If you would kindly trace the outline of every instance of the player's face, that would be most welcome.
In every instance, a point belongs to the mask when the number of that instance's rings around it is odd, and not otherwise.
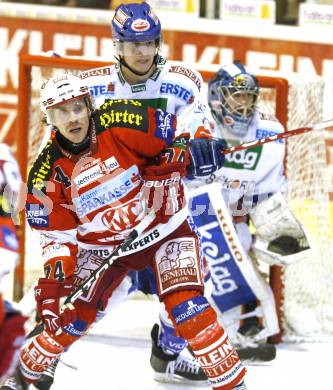
[[[156,55],[157,51],[156,42],[153,40],[149,41],[141,42],[122,42],[121,45],[122,45],[121,54],[123,58],[129,67],[133,69],[139,73],[143,73],[148,72],[152,65],[154,60],[154,56]]]
[[[254,94],[246,92],[234,92],[228,96],[227,101],[228,108],[230,112],[230,113],[238,115],[243,117],[248,117],[252,112],[256,101],[256,97]]]
[[[84,98],[77,98],[55,107],[50,109],[49,114],[52,124],[57,127],[61,134],[66,138],[73,143],[79,143],[83,141],[86,137],[88,133],[89,125],[89,121],[90,115]]]

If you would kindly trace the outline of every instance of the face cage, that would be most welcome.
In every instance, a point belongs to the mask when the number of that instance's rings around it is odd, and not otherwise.
[[[89,93],[88,95],[78,96],[80,97],[75,97],[66,100],[51,107],[47,109],[46,114],[47,124],[49,124],[55,126],[54,112],[53,109],[70,102],[76,100],[82,100],[85,104],[88,110],[88,116],[90,117],[92,114],[94,110],[94,105],[91,97]]]
[[[210,107],[213,118],[217,123],[218,125],[223,126],[223,112],[222,105],[220,101],[221,100],[210,100],[209,103],[209,107]]]
[[[259,88],[255,87],[246,88],[224,87],[222,86],[218,88],[219,95],[225,115],[230,115],[244,121],[250,118],[253,114],[253,112],[257,102],[259,94]]]
[[[124,49],[124,43],[127,43],[126,42],[135,44],[136,43],[144,44],[146,42],[153,41],[153,39],[149,39],[151,40],[137,41],[127,41],[115,40],[113,41],[114,49],[115,53],[119,56],[129,56],[133,55],[133,51],[126,52]],[[155,47],[152,47],[153,49],[151,53],[149,53],[149,48],[147,48],[147,52],[142,55],[149,55],[156,56],[161,47],[163,42],[161,37],[154,40],[155,42]]]

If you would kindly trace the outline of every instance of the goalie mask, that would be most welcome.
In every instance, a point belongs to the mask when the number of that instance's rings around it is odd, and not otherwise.
[[[221,68],[215,76],[209,83],[209,104],[214,118],[218,125],[224,127],[233,135],[240,138],[245,136],[249,125],[253,116],[253,112],[257,102],[259,94],[259,87],[257,79],[253,75],[249,74],[241,63],[235,62],[234,64],[228,65]]]
[[[146,74],[157,61],[158,57],[158,52],[162,42],[161,33],[161,25],[159,20],[152,9],[149,4],[144,2],[140,4],[136,3],[126,4],[121,4],[116,10],[111,25],[114,47],[120,63],[128,68],[135,74],[142,76]],[[152,57],[152,63],[147,71],[139,72],[128,65],[124,57],[137,56]]]

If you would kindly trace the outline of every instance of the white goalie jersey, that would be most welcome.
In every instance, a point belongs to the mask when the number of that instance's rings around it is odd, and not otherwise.
[[[257,201],[264,200],[269,195],[279,192],[285,192],[284,160],[285,152],[285,143],[283,139],[245,150],[239,151],[226,155],[225,162],[223,168],[207,177],[203,179],[198,178],[188,182],[188,187],[192,189],[204,184],[209,184],[213,182],[219,183],[223,192],[223,196],[233,216],[239,216],[248,214],[248,207],[254,206]],[[242,143],[285,132],[284,128],[277,120],[262,113],[256,110],[247,132],[246,136],[242,139],[236,139],[224,129],[214,128],[212,132],[215,137],[225,139],[229,147]],[[244,197],[244,203],[241,208],[237,207],[239,200]]]
[[[285,202],[283,194],[286,190],[286,180],[284,172],[285,142],[283,138],[275,141],[244,150],[234,152],[227,155],[223,168],[207,177],[203,178],[197,178],[188,182],[188,188],[193,189],[203,184],[209,184],[214,182],[219,184],[226,204],[232,216],[237,218],[250,215],[256,229],[256,240],[253,247],[257,256],[262,260],[271,264],[287,265],[302,258],[293,254],[310,249],[309,237]],[[283,126],[274,118],[257,110],[256,109],[246,135],[243,139],[236,139],[225,129],[214,128],[213,135],[226,140],[229,147],[242,143],[248,142],[285,132]],[[252,244],[250,235],[247,228],[238,223],[236,227],[244,249],[250,249]],[[269,244],[281,236],[286,238],[274,243],[271,247],[277,250],[278,254],[270,253]],[[284,249],[283,246],[292,247]]]
[[[210,268],[211,292],[206,288],[219,312],[223,313],[222,318],[230,336],[234,338],[238,328],[238,320],[242,318],[239,309],[241,305],[257,300],[262,304],[252,315],[263,317],[264,329],[256,336],[257,340],[276,334],[279,328],[276,313],[274,297],[268,285],[257,270],[247,252],[252,248],[258,258],[267,261],[269,241],[281,235],[281,231],[285,230],[286,235],[290,233],[289,225],[294,229],[296,225],[300,234],[304,236],[304,231],[291,212],[282,202],[285,185],[284,167],[285,145],[284,139],[226,155],[225,165],[220,170],[207,177],[188,180],[187,184],[190,191],[192,220],[201,237],[203,251]],[[213,133],[218,138],[226,139],[228,147],[281,133],[285,128],[276,120],[256,110],[244,139],[235,139],[224,129],[215,129]],[[252,237],[247,224],[238,219],[250,215],[257,230],[260,251],[256,251],[256,240],[252,244]],[[277,264],[288,264],[281,261],[285,257],[279,253],[276,257]],[[274,206],[277,211],[272,214]],[[277,205],[282,205],[278,210]]]

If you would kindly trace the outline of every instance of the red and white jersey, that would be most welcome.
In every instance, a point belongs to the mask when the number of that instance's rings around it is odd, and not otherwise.
[[[207,98],[203,91],[203,83],[202,76],[197,71],[193,70],[184,63],[166,60],[160,56],[155,70],[151,76],[144,82],[136,84],[129,84],[125,79],[121,71],[119,64],[111,65],[82,72],[80,76],[89,87],[91,94],[94,98],[96,108],[104,103],[106,99],[145,99],[148,105],[155,108],[159,108],[170,113],[177,115],[177,127],[181,132],[185,131],[194,136],[197,130],[201,127],[206,127],[209,109],[207,102]]]
[[[1,280],[3,276],[13,270],[14,267],[18,258],[17,252],[18,248],[18,241],[14,222],[12,218],[17,218],[14,214],[12,215],[13,210],[15,210],[15,204],[20,186],[21,182],[21,178],[17,162],[8,145],[0,143],[0,292],[2,291]]]
[[[71,273],[76,262],[77,249],[105,246],[112,246],[122,241],[139,222],[142,214],[141,204],[138,199],[142,183],[140,174],[145,166],[173,141],[176,129],[176,118],[171,114],[147,108],[138,100],[115,100],[105,103],[103,108],[95,112],[90,130],[90,147],[77,156],[61,148],[58,132],[40,154],[29,174],[26,210],[27,219],[31,227],[42,232],[43,257],[45,261],[63,261],[62,267],[66,275]],[[167,224],[153,224],[150,229],[142,234],[125,254],[136,252],[149,246],[164,238],[177,228],[187,217],[186,207],[171,218]]]

